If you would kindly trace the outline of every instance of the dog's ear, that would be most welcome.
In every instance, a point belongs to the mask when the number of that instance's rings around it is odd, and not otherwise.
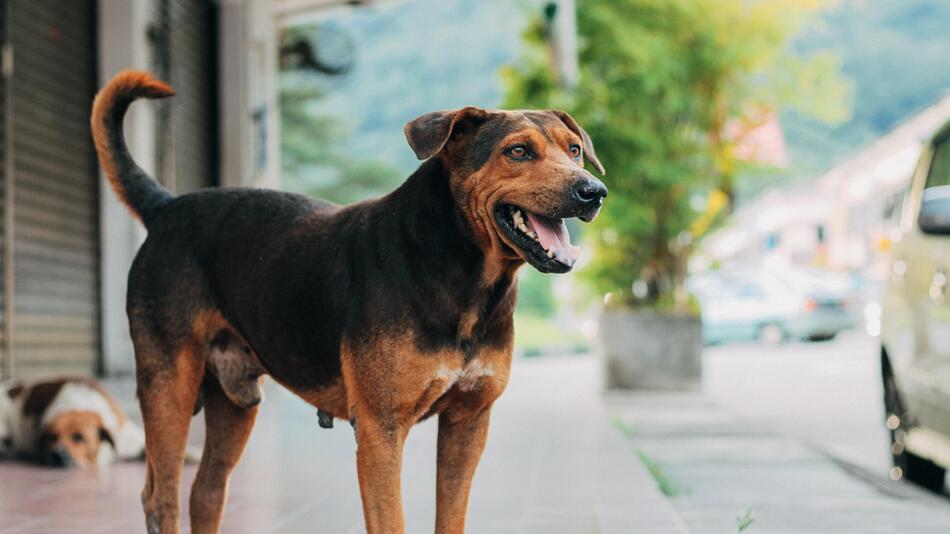
[[[407,123],[404,128],[405,135],[410,146],[419,160],[425,160],[439,153],[451,139],[458,138],[468,133],[488,118],[489,112],[483,109],[475,107],[466,107],[452,111],[439,111],[425,114]]]
[[[548,110],[558,118],[572,131],[582,139],[584,151],[584,155],[589,162],[596,168],[601,175],[605,175],[605,169],[597,157],[590,137],[584,129],[580,127],[571,115],[566,112],[558,110]]]
[[[106,442],[110,444],[114,450],[116,447],[115,442],[111,434],[108,430],[103,427],[99,427],[99,432],[100,442],[102,443]]]

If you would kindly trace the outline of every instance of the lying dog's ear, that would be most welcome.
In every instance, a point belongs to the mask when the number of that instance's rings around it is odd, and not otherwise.
[[[596,168],[601,175],[605,175],[605,169],[597,157],[590,137],[584,129],[578,125],[571,115],[563,111],[557,110],[548,111],[553,114],[561,120],[567,127],[581,138],[583,143],[584,155],[589,162]]]
[[[486,120],[489,114],[486,110],[475,107],[466,107],[458,110],[427,113],[407,123],[404,128],[405,135],[410,146],[419,160],[425,160],[439,153],[451,139],[460,137],[479,125]]]
[[[100,442],[102,443],[106,442],[110,444],[113,449],[117,449],[113,438],[110,432],[103,427],[99,427],[99,432]]]

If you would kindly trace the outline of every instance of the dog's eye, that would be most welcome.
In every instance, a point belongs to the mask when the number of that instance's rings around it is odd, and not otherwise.
[[[76,432],[78,433],[74,433],[71,437],[73,442],[78,443],[82,443],[85,439],[84,435],[80,433]]]
[[[571,145],[570,148],[570,153],[573,159],[579,159],[581,155],[581,149],[579,145]]]
[[[507,150],[507,154],[514,159],[519,160],[525,160],[530,159],[530,155],[526,147],[522,145],[517,145],[512,147]]]

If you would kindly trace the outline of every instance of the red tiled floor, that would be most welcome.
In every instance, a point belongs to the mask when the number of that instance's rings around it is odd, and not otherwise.
[[[596,367],[592,358],[515,361],[511,383],[493,412],[491,436],[474,483],[469,512],[469,533],[597,533],[634,531],[638,516],[650,518],[653,533],[658,512],[662,519],[669,506],[609,421],[596,388]],[[355,443],[351,426],[337,420],[334,430],[319,429],[315,410],[271,383],[245,456],[234,473],[222,533],[361,533],[362,517],[355,467]],[[0,463],[0,533],[125,533],[145,531],[139,496],[144,478],[143,463],[122,463],[95,471],[66,471],[8,463]],[[434,419],[415,427],[405,446],[403,481],[407,533],[431,532],[434,518],[436,424]],[[195,466],[186,466],[183,478],[183,517],[187,517],[187,489],[195,475]],[[203,432],[203,415],[193,419],[191,443],[200,444]],[[108,383],[120,398],[132,399],[130,383]]]
[[[345,532],[359,526],[360,508],[354,461],[355,444],[349,424],[338,423],[332,432],[318,428],[315,410],[271,383],[266,400],[245,456],[233,475],[223,532],[292,532],[309,530],[310,512],[331,500],[334,508],[346,512],[335,518],[323,518],[320,523],[334,527],[326,532]],[[109,532],[139,532],[145,529],[139,496],[144,479],[144,464],[140,462],[121,463],[96,470],[61,470],[3,461],[0,465],[0,533]],[[195,476],[196,466],[187,464],[183,473],[183,515],[187,515],[187,490]],[[199,446],[203,438],[203,414],[193,419],[190,443]],[[109,383],[112,390],[131,391],[130,385]]]

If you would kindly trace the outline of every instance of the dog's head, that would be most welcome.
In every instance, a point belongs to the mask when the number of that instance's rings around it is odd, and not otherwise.
[[[63,412],[55,416],[44,425],[37,444],[37,449],[41,461],[50,465],[61,467],[91,467],[97,465],[101,447],[114,445],[113,439],[105,427],[101,416],[93,411],[73,410]]]
[[[407,123],[405,133],[410,145],[419,159],[439,157],[449,172],[453,196],[485,252],[509,259],[523,259],[543,273],[561,273],[569,271],[577,260],[578,248],[572,244],[563,219],[576,217],[588,223],[597,215],[607,191],[605,185],[584,169],[585,157],[602,175],[605,171],[596,156],[590,137],[567,113],[560,111],[499,111],[468,107],[457,110],[429,113]]]

